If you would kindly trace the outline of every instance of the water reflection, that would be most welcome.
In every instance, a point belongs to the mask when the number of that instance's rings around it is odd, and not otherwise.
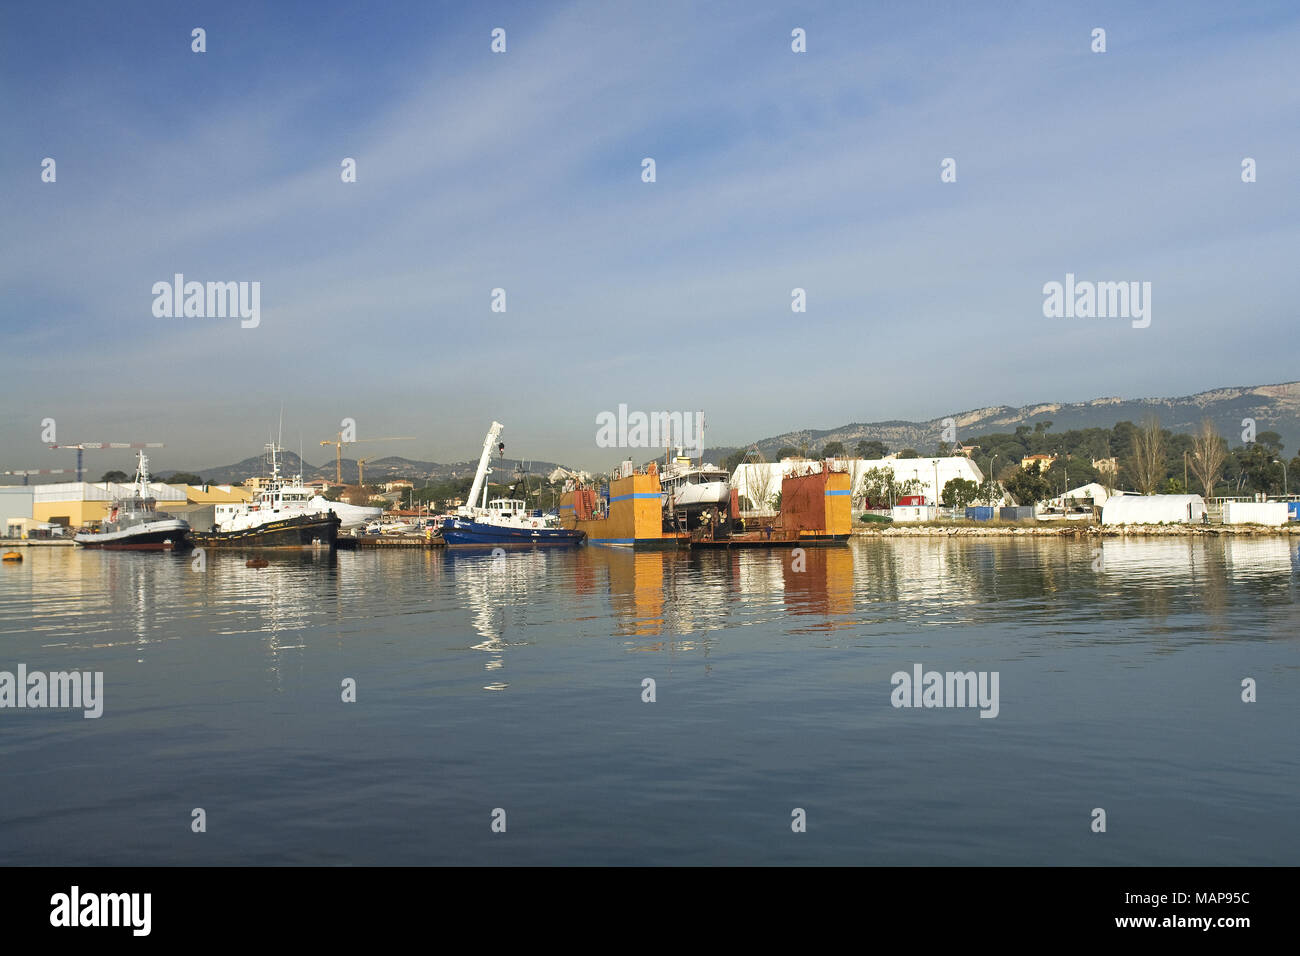
[[[789,614],[821,618],[805,626],[814,629],[845,625],[854,605],[854,551],[848,547],[827,548],[726,550],[693,552],[621,552],[596,548],[588,549],[579,560],[605,572],[616,635],[628,637],[671,636],[671,648],[684,649],[695,644],[682,638],[698,634],[702,648],[708,649],[707,633],[725,628],[765,623]],[[640,649],[659,649],[663,644],[640,645]]]
[[[468,647],[489,656],[483,668],[491,672],[504,670],[508,648],[528,646],[531,642],[521,638],[528,624],[530,605],[536,601],[538,592],[544,592],[554,564],[564,560],[557,551],[545,549],[497,551],[448,549],[443,554],[443,566],[451,575],[461,600],[470,613],[472,630],[482,640]],[[485,691],[504,691],[510,682],[498,679],[484,686]],[[507,628],[515,638],[507,639]]]
[[[631,651],[710,654],[724,631],[766,626],[788,634],[823,632],[829,641],[851,644],[883,628],[991,626],[1005,634],[1035,628],[1035,641],[1062,639],[1101,644],[1161,638],[1161,653],[1194,641],[1255,637],[1294,639],[1289,620],[1300,597],[1300,540],[1290,536],[1251,536],[1077,539],[930,538],[862,539],[841,547],[696,552],[632,552],[606,548],[512,551],[499,558],[488,552],[314,552],[271,556],[268,568],[246,568],[244,555],[208,551],[206,571],[195,571],[192,556],[31,549],[24,564],[0,572],[0,635],[50,649],[128,648],[142,657],[149,645],[201,637],[257,636],[267,670],[276,676],[327,640],[335,649],[355,635],[370,640],[402,615],[417,615],[426,634],[462,633],[460,647],[479,657],[491,691],[508,688],[509,651],[542,641],[620,638]]]

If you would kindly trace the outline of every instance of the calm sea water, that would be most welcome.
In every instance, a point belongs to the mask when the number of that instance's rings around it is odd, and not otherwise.
[[[102,670],[106,692],[102,719],[62,710],[0,709],[0,859],[9,864],[1126,864],[1294,864],[1300,856],[1300,555],[1295,538],[1157,539],[1096,543],[1055,540],[872,540],[807,552],[803,571],[789,552],[634,554],[596,548],[521,553],[366,552],[273,558],[265,570],[217,553],[200,573],[183,556],[28,549],[23,564],[0,568],[0,670]],[[927,670],[998,671],[1000,714],[991,720],[972,709],[894,709],[890,675],[919,663]],[[1242,679],[1257,681],[1257,703],[1242,702]],[[207,832],[191,832],[192,809],[206,811]],[[1093,808],[1106,810],[1106,833],[1092,833]],[[807,832],[791,832],[793,809],[806,811]],[[356,680],[356,702],[341,701],[344,678]],[[494,809],[505,810],[506,833],[491,832]],[[643,702],[643,679],[655,680],[655,702]]]

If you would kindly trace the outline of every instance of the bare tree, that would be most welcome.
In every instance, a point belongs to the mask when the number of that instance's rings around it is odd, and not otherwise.
[[[1213,490],[1227,455],[1226,444],[1209,417],[1203,419],[1192,440],[1190,467],[1193,474],[1204,487],[1204,495],[1207,500],[1213,496]]]
[[[1155,493],[1165,478],[1166,466],[1165,438],[1157,417],[1150,415],[1133,435],[1130,468],[1135,484],[1144,495],[1150,495]]]
[[[764,512],[770,510],[773,484],[772,466],[760,461],[753,463],[755,467],[749,470],[747,488],[754,510]]]
[[[752,446],[742,457],[741,463],[756,466],[746,470],[746,496],[751,504],[749,510],[761,512],[770,511],[774,484],[774,468],[766,463],[762,454],[756,446]]]

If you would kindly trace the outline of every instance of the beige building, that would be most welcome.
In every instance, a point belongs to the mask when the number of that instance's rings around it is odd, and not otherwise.
[[[1021,469],[1027,469],[1036,464],[1040,465],[1041,470],[1045,472],[1056,461],[1058,456],[1042,454],[1037,454],[1023,457],[1020,463]]]

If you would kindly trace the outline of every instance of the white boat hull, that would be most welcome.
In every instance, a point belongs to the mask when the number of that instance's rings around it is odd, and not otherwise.
[[[674,510],[711,507],[715,506],[724,507],[728,505],[730,500],[729,482],[717,481],[681,485],[671,493]]]

